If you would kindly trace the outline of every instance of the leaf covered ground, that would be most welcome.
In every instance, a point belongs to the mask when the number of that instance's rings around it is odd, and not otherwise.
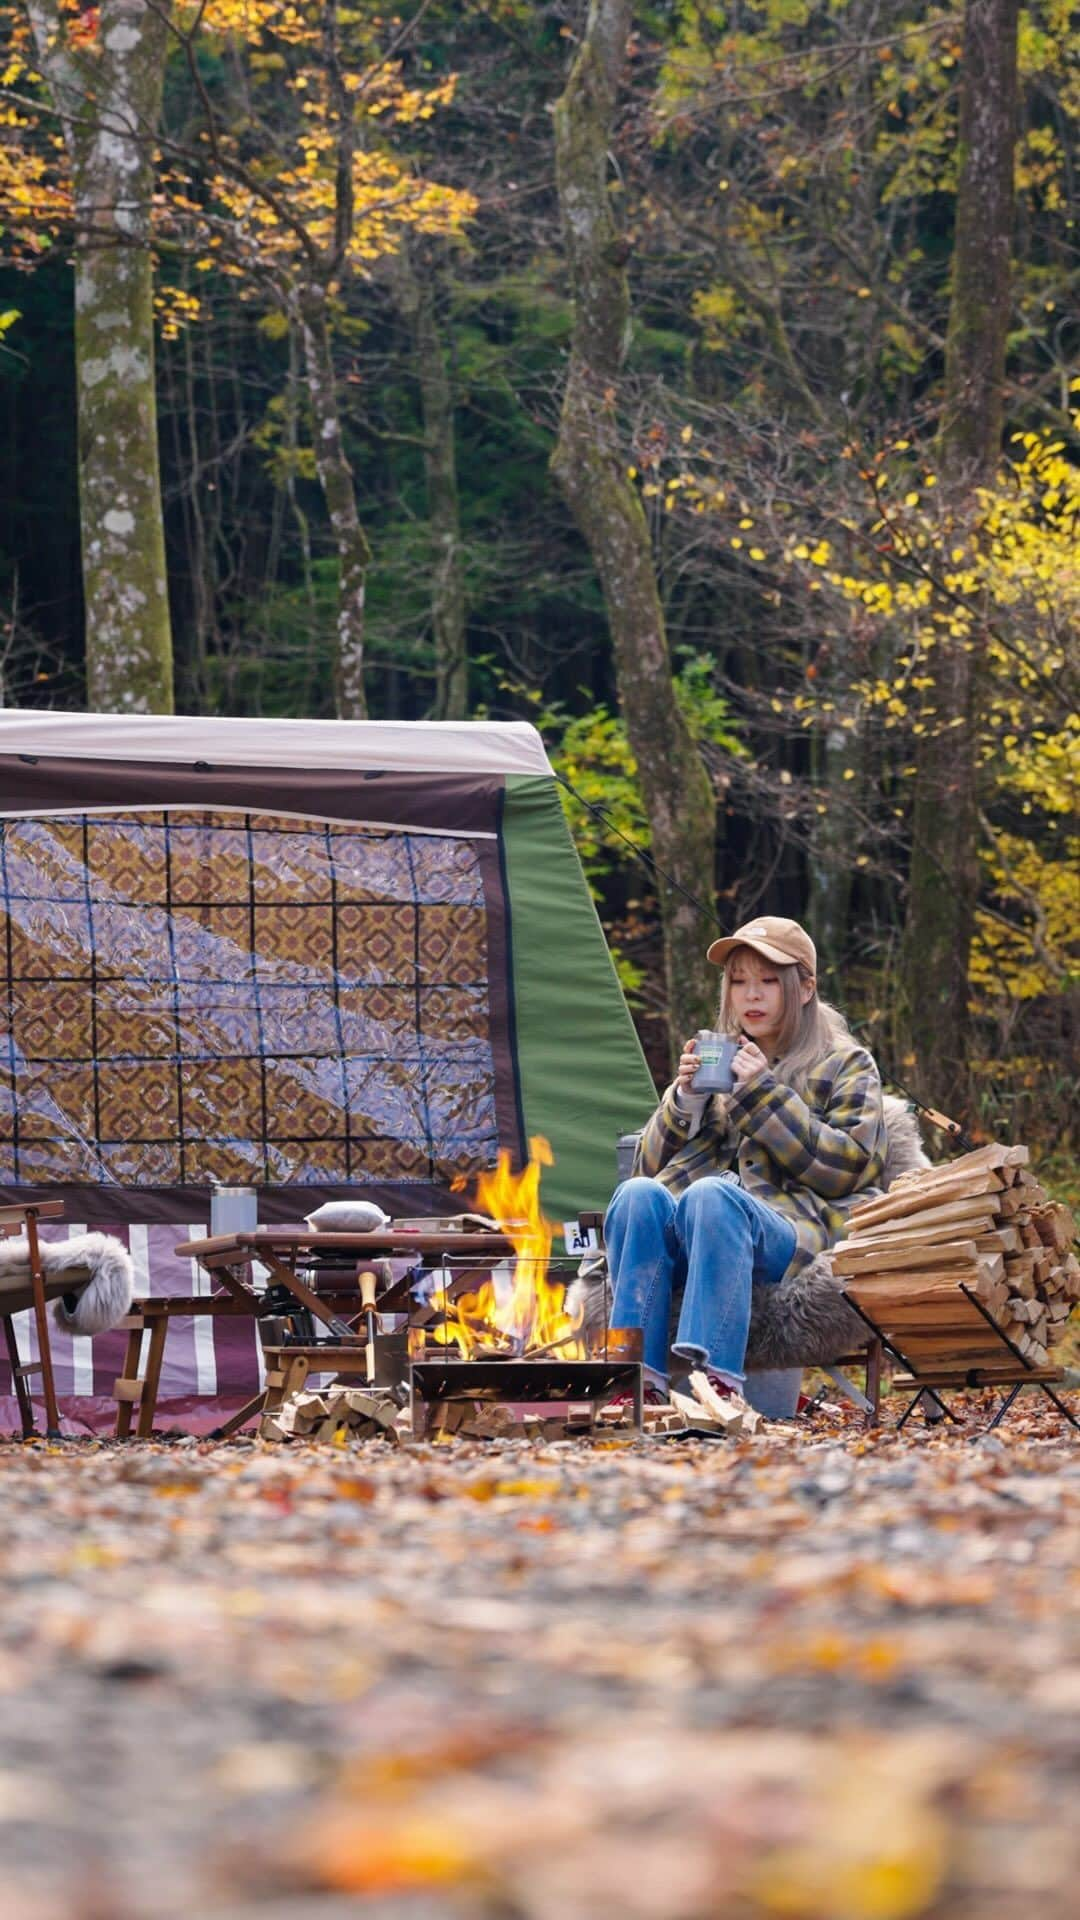
[[[996,1436],[908,1429],[867,1438],[854,1423],[770,1431],[750,1442],[467,1443],[393,1450],[379,1441],[346,1448],[198,1442],[0,1447],[0,1698],[6,1735],[0,1769],[1,1920],[342,1920],[349,1914],[389,1920],[677,1920],[774,1915],[796,1920],[996,1920],[1073,1915],[1080,1878],[1080,1828],[1073,1807],[1080,1754],[1080,1446],[1032,1397]]]

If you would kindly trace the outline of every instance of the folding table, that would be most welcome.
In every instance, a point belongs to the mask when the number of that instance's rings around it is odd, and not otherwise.
[[[422,1231],[391,1227],[375,1232],[314,1232],[299,1226],[271,1227],[186,1241],[176,1247],[177,1256],[197,1259],[220,1290],[207,1295],[149,1298],[138,1301],[127,1324],[129,1336],[123,1376],[115,1383],[118,1437],[129,1437],[134,1407],[139,1406],[137,1434],[142,1439],[152,1434],[165,1342],[171,1320],[187,1316],[238,1316],[261,1320],[279,1318],[285,1298],[294,1312],[308,1314],[326,1330],[324,1337],[267,1346],[268,1384],[215,1431],[226,1438],[259,1413],[279,1403],[301,1373],[339,1371],[355,1376],[365,1369],[366,1333],[354,1325],[363,1310],[359,1277],[374,1270],[377,1277],[374,1305],[376,1314],[406,1311],[411,1304],[412,1270],[388,1283],[376,1264],[390,1258],[459,1263],[463,1256],[480,1269],[513,1253],[512,1241],[498,1232]],[[252,1268],[257,1264],[268,1273],[270,1285],[258,1289]],[[145,1330],[150,1330],[144,1373],[139,1372]]]

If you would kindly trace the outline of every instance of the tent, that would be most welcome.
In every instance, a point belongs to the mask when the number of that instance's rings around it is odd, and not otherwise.
[[[400,1215],[445,1211],[453,1182],[491,1164],[502,1147],[520,1164],[533,1134],[549,1140],[556,1160],[543,1181],[544,1208],[557,1219],[604,1206],[613,1186],[617,1134],[640,1123],[655,1094],[561,810],[556,782],[539,735],[529,724],[353,722],[6,711],[0,722],[0,1203],[48,1193],[82,1226],[123,1228],[162,1250],[208,1216],[213,1184],[255,1186],[263,1221],[300,1219],[323,1200],[361,1193]],[[174,1274],[162,1290],[189,1290]]]

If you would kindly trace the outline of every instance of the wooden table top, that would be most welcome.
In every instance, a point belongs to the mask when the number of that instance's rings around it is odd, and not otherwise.
[[[231,1254],[242,1261],[259,1256],[260,1250],[281,1254],[296,1251],[343,1255],[353,1259],[414,1254],[456,1254],[483,1255],[499,1258],[514,1252],[512,1240],[499,1232],[427,1232],[389,1227],[375,1232],[313,1232],[303,1227],[269,1227],[186,1241],[177,1245],[174,1252],[183,1257],[202,1258],[210,1255],[226,1261]]]

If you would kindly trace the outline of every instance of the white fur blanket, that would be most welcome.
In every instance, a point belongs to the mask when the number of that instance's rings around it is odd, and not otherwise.
[[[54,1301],[54,1317],[57,1327],[69,1333],[91,1335],[106,1331],[123,1319],[129,1311],[134,1291],[134,1270],[130,1255],[118,1239],[101,1233],[91,1233],[59,1241],[40,1241],[41,1259],[47,1281],[54,1282],[70,1271],[73,1276],[71,1292]],[[0,1240],[0,1276],[24,1277],[29,1285],[29,1249],[25,1239]]]

